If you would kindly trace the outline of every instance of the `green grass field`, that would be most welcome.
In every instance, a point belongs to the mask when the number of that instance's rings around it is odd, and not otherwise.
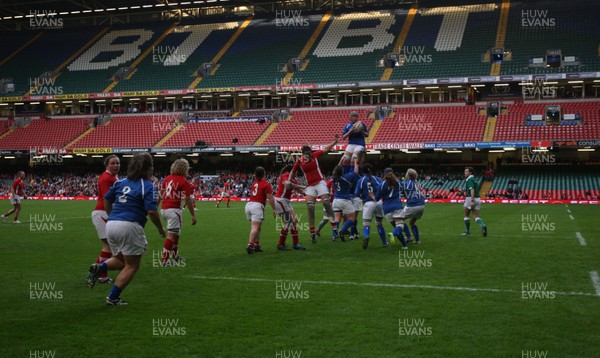
[[[162,240],[151,223],[146,226],[149,248],[136,277],[122,295],[129,306],[107,307],[103,303],[110,286],[99,284],[91,290],[84,283],[88,267],[101,249],[89,217],[94,202],[25,202],[20,225],[0,223],[1,277],[4,288],[2,296],[2,357],[54,356],[59,357],[107,356],[126,357],[547,357],[593,357],[600,353],[600,297],[592,281],[591,272],[600,271],[600,231],[597,224],[600,207],[583,205],[483,205],[482,216],[488,223],[490,234],[484,239],[474,222],[471,237],[463,237],[462,207],[457,204],[428,204],[423,220],[419,222],[423,244],[401,252],[398,247],[382,248],[377,235],[373,235],[369,250],[362,250],[360,242],[330,242],[325,236],[315,245],[311,244],[306,231],[301,231],[301,241],[308,251],[276,252],[277,233],[268,208],[260,244],[266,252],[248,256],[244,251],[250,229],[243,212],[244,203],[232,203],[232,208],[215,208],[213,203],[198,203],[198,225],[192,228],[187,212],[179,251],[186,259],[184,267],[156,268],[152,260],[162,248]],[[305,205],[296,204],[303,230],[306,216]],[[46,225],[31,225],[30,219],[46,220]],[[9,206],[9,201],[1,201],[0,208],[3,213]]]

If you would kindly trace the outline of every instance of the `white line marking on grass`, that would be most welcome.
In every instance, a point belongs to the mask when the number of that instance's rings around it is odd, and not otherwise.
[[[571,212],[568,208],[567,211],[570,215],[571,213]]]
[[[373,287],[405,288],[414,289],[446,290],[453,291],[487,292],[498,293],[510,293],[521,294],[522,291],[509,289],[487,288],[456,287],[450,286],[423,285],[405,284],[383,283],[358,282],[338,281],[323,281],[301,280],[290,280],[282,279],[278,280],[265,278],[253,278],[218,276],[220,277],[200,276],[191,276],[192,278],[205,280],[228,281],[253,282],[265,282],[272,283],[284,281],[289,282],[297,282],[311,284],[352,286]],[[598,279],[598,285],[596,289],[596,293],[574,292],[558,292],[554,291],[555,295],[574,296],[600,296],[600,279]]]
[[[57,222],[67,220],[74,220],[87,219],[91,219],[91,216],[86,216],[84,217],[65,217],[61,218],[57,217],[55,218]],[[26,220],[20,220],[22,224],[26,223],[30,223],[32,221]],[[8,217],[6,223],[9,224],[13,225],[12,222],[12,220],[9,221],[10,217]],[[40,215],[44,215],[42,214],[37,214]],[[1,224],[2,224],[1,220],[0,223]]]
[[[569,215],[570,219],[573,220],[574,220],[574,217],[571,215]]]
[[[590,273],[590,277],[592,281],[592,283],[594,287],[596,292],[596,296],[600,296],[600,278],[597,271],[591,271]]]
[[[586,242],[584,238],[580,232],[577,232],[576,235],[579,240],[581,246],[586,246]]]

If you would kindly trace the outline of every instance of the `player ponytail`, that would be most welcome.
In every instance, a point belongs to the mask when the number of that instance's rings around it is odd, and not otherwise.
[[[411,168],[407,170],[406,175],[407,179],[414,180],[416,180],[418,175],[416,171],[416,170],[413,169]]]
[[[139,153],[134,155],[128,165],[127,172],[127,178],[131,180],[148,179],[152,175],[153,169],[153,161],[152,157],[149,153],[145,152],[143,153]]]
[[[392,188],[398,186],[398,177],[392,172],[394,171],[388,171],[390,172],[386,172],[383,178],[386,182],[389,188]]]

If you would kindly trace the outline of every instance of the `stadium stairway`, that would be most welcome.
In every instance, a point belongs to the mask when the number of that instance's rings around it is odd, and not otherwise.
[[[298,58],[306,58],[308,54],[311,49],[327,23],[331,17],[331,12],[325,13],[320,22],[300,53]],[[289,84],[290,79],[293,77],[294,73],[287,73],[282,82],[285,85]],[[308,64],[308,61],[303,65],[302,70],[304,70]]]
[[[175,125],[173,129],[169,132],[161,139],[155,145],[155,147],[162,147],[162,145],[180,130],[183,128],[183,125]]]
[[[495,45],[496,48],[504,48],[506,36],[508,20],[508,16],[510,7],[510,0],[503,0],[501,7],[500,17],[498,25],[497,35]],[[494,63],[491,65],[490,76],[496,76],[500,75],[501,67],[501,63]]]
[[[494,136],[497,122],[497,117],[493,116],[491,116],[487,118],[486,125],[484,131],[483,142],[489,142],[493,141]]]
[[[41,32],[35,36],[20,47],[0,62],[0,66],[1,66],[10,60],[14,57],[20,52],[34,42],[45,33]]]
[[[130,73],[125,79],[130,79],[134,75],[136,71],[135,69],[138,64],[152,52],[154,48],[162,42],[166,36],[170,34],[179,24],[179,22],[175,22],[160,36],[153,42],[151,46],[146,49],[129,67],[132,71]],[[120,81],[112,81],[103,91],[103,93],[107,93],[111,91]]]
[[[394,53],[399,53],[401,48],[403,47],[407,37],[416,14],[417,13],[418,3],[412,6],[405,21],[401,31],[398,37],[394,46]],[[386,68],[383,73],[380,79],[382,81],[388,81],[393,73],[393,68]]]
[[[487,197],[487,195],[489,192],[493,182],[491,181],[483,181],[480,188],[480,196],[483,196]]]
[[[77,58],[85,51],[104,35],[109,29],[109,27],[105,27],[100,31],[83,46],[72,55],[66,60],[58,67],[54,71],[54,75],[49,82],[52,83],[56,80],[66,66]],[[36,83],[33,90],[37,90],[40,87],[38,83]],[[30,95],[31,89],[23,95]]]
[[[223,47],[214,57],[211,62],[217,64],[223,55],[228,51],[231,46],[237,39],[244,30],[246,29],[253,19],[252,15],[246,19],[240,26],[237,30],[229,40]],[[203,77],[197,77],[188,87],[188,89],[192,89],[196,88],[198,84],[202,81]],[[218,67],[210,73],[213,74],[218,70]]]
[[[263,143],[269,136],[277,127],[279,123],[277,122],[271,122],[271,123],[265,130],[261,135],[256,141],[254,144],[255,145],[262,145]]]
[[[66,149],[70,148],[75,144],[81,139],[94,130],[95,130],[95,127],[91,127],[89,128],[78,136],[76,138],[66,145],[65,146]]]

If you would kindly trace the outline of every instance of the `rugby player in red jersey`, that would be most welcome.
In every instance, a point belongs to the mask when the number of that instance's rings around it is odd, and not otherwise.
[[[24,191],[24,187],[25,185],[23,181],[25,177],[24,171],[18,171],[16,177],[13,182],[10,188],[10,194],[9,198],[12,205],[13,205],[13,209],[12,209],[1,216],[2,220],[6,222],[7,217],[14,213],[15,216],[12,223],[18,224],[22,223],[18,219],[19,214],[21,209],[21,199],[25,198]]]
[[[272,186],[265,178],[265,169],[259,166],[255,170],[254,174],[255,178],[250,187],[251,195],[248,202],[245,207],[245,211],[247,218],[251,223],[251,230],[249,236],[249,241],[246,250],[247,254],[252,254],[256,252],[262,252],[259,241],[262,223],[264,219],[264,207],[267,201],[268,201],[273,210],[273,218],[276,218],[276,211],[274,199],[272,193]]]
[[[313,244],[317,243],[315,227],[315,209],[316,197],[320,198],[324,208],[326,211],[333,229],[334,238],[338,236],[337,223],[335,219],[326,182],[321,171],[318,160],[320,156],[328,152],[337,144],[339,135],[336,134],[333,142],[328,145],[322,150],[312,152],[310,146],[306,145],[302,147],[302,156],[295,162],[290,175],[290,180],[295,179],[296,172],[301,168],[307,180],[307,186],[304,191],[308,210],[308,219],[310,228],[311,238]]]
[[[97,187],[98,192],[97,197],[97,203],[91,215],[92,222],[96,230],[102,245],[102,248],[95,262],[99,264],[107,260],[112,257],[111,251],[107,239],[106,226],[108,215],[105,210],[104,203],[104,196],[118,179],[118,174],[120,170],[120,161],[118,156],[114,155],[109,155],[104,160],[105,171],[99,176]],[[107,273],[101,273],[98,279],[98,283],[109,283],[113,282]]]
[[[298,218],[290,202],[291,196],[294,190],[304,193],[303,188],[296,180],[292,181],[289,180],[290,170],[292,169],[292,165],[286,165],[280,172],[277,184],[277,191],[275,197],[275,203],[277,214],[281,216],[283,225],[281,229],[279,242],[278,243],[278,250],[288,250],[285,244],[285,242],[288,232],[291,231],[293,243],[292,249],[296,250],[306,250],[299,242],[297,225],[298,223]]]
[[[162,183],[159,196],[159,204],[162,200],[161,209],[161,214],[167,223],[167,230],[168,234],[164,242],[161,263],[164,266],[181,261],[181,257],[178,254],[178,245],[182,223],[182,200],[185,200],[186,205],[192,217],[192,225],[196,225],[196,218],[192,196],[193,192],[192,184],[186,178],[189,171],[189,163],[184,159],[177,159],[172,164],[170,170],[170,175],[165,178]]]
[[[218,208],[220,204],[226,196],[227,200],[227,208],[231,207],[230,206],[231,194],[231,187],[230,189],[231,183],[229,178],[224,184],[223,188],[221,192],[221,196],[216,206]]]

